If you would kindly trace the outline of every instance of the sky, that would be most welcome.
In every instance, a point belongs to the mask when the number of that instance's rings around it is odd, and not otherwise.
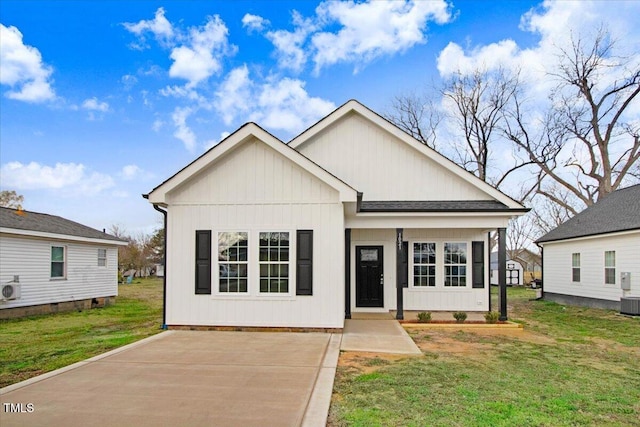
[[[161,225],[160,215],[141,197],[249,120],[255,122],[285,142],[352,98],[381,114],[390,111],[394,96],[419,92],[458,71],[467,72],[478,66],[522,68],[533,82],[543,75],[552,48],[577,35],[605,24],[619,41],[623,54],[638,55],[640,1],[375,1],[371,2],[261,1],[56,1],[0,0],[0,190],[14,190],[24,196],[24,209],[54,214],[100,229],[116,225],[130,233],[150,232]]]

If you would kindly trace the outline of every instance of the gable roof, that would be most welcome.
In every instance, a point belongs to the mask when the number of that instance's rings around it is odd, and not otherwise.
[[[254,137],[308,172],[326,184],[338,191],[341,201],[356,202],[358,194],[356,190],[312,161],[277,138],[253,122],[249,122],[223,140],[155,188],[148,195],[142,195],[154,204],[164,204],[166,194],[179,186],[226,154],[230,152],[236,147],[249,139]]]
[[[70,220],[58,216],[42,213],[0,207],[0,230],[4,232],[11,232],[18,234],[47,237],[62,238],[74,240],[101,241],[107,241],[113,244],[126,244],[126,242],[116,237]]]
[[[611,193],[537,240],[536,243],[540,243],[617,232],[640,229],[640,184],[618,190]]]
[[[398,139],[437,163],[449,171],[506,206],[510,210],[529,210],[511,198],[464,169],[438,152],[423,144],[389,121],[356,100],[350,100],[291,140],[288,145],[297,150],[308,141],[348,114],[356,113],[390,133]]]

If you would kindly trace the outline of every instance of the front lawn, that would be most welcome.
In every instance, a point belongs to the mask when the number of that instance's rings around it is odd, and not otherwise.
[[[46,372],[54,370],[94,356],[160,332],[162,311],[162,281],[158,279],[136,279],[132,285],[119,285],[119,295],[114,305],[103,308],[18,319],[0,320],[0,388]]]
[[[436,330],[417,330],[409,333],[423,351],[424,356],[400,359],[381,355],[342,353],[336,378],[329,422],[333,426],[571,426],[575,425],[640,426],[640,319],[621,316],[612,311],[563,306],[553,303],[529,300],[536,295],[532,290],[512,287],[509,291],[510,318],[524,324],[525,331],[468,330],[462,331]]]

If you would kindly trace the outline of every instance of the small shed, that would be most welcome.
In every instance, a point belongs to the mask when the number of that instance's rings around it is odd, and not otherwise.
[[[524,270],[523,266],[519,261],[512,259],[507,259],[506,266],[506,282],[507,286],[520,286],[524,284]],[[498,256],[497,252],[491,252],[491,272],[490,281],[491,285],[498,285]]]

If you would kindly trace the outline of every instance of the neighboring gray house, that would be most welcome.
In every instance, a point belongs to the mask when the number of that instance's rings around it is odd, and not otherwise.
[[[537,240],[537,244],[543,248],[543,282],[544,298],[558,302],[600,307],[620,310],[622,299],[640,298],[640,185],[634,185],[611,193],[566,222]]]
[[[117,294],[117,247],[126,243],[108,234],[58,216],[0,207],[0,319],[108,305]]]

